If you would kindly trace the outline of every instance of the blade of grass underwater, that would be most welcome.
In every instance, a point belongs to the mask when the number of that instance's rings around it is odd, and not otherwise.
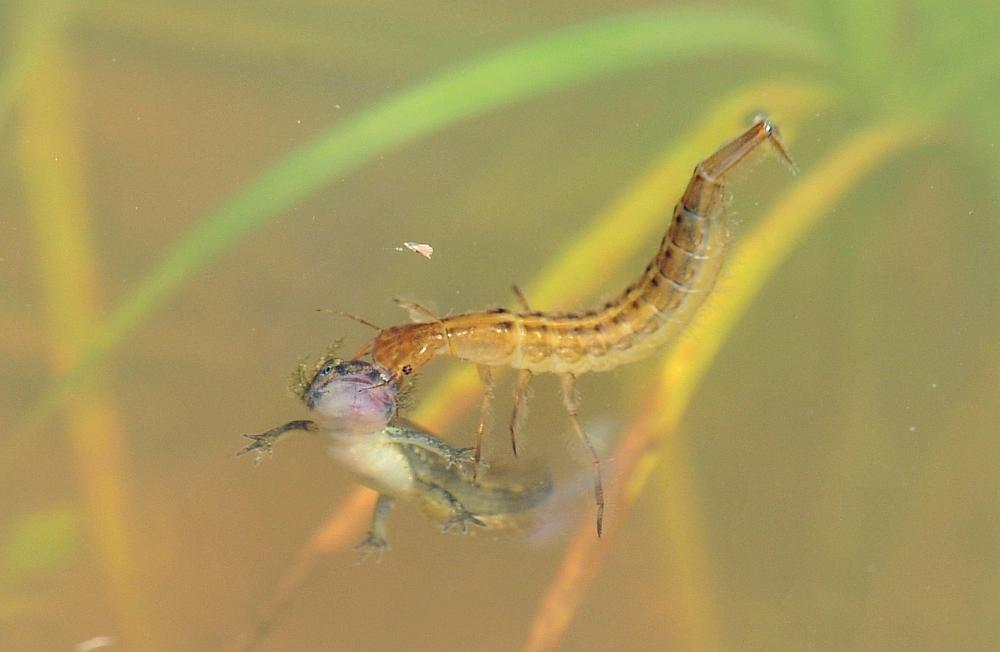
[[[25,88],[20,138],[24,184],[34,232],[43,299],[48,311],[50,360],[57,371],[72,365],[85,345],[85,336],[97,321],[101,294],[96,250],[91,230],[84,177],[85,153],[81,141],[79,121],[73,112],[80,102],[75,95],[69,57],[57,53],[35,69]],[[99,379],[74,396],[67,413],[66,428],[80,484],[80,499],[85,511],[88,530],[124,642],[148,650],[157,649],[130,527],[128,481],[130,465],[128,450],[117,409],[105,383]]]
[[[891,33],[894,7],[887,2],[866,0],[836,0],[829,5],[836,22],[835,29],[839,32],[841,49],[867,76],[873,79],[883,78],[886,67],[892,63],[887,57],[886,48],[892,45]]]
[[[79,18],[82,27],[94,31],[104,40],[124,35],[147,44],[165,45],[175,53],[196,52],[203,66],[205,54],[225,59],[230,65],[252,63],[267,66],[293,57],[296,63],[326,69],[353,64],[358,74],[370,74],[374,70],[399,72],[400,62],[388,48],[368,48],[363,59],[356,54],[371,43],[369,37],[349,21],[334,25],[304,23],[303,19],[291,20],[292,15],[272,16],[265,9],[249,5],[237,13],[226,3],[166,3],[155,0],[105,0],[90,6]]]
[[[452,69],[339,125],[285,158],[206,217],[138,285],[104,323],[78,364],[31,408],[21,430],[34,430],[73,389],[80,384],[121,340],[160,307],[213,258],[286,209],[334,179],[382,153],[449,124],[548,91],[662,60],[673,60],[723,52],[748,51],[759,55],[824,61],[824,50],[816,40],[776,19],[755,13],[705,10],[668,10],[607,18],[543,36]]]
[[[38,0],[34,2],[12,7],[7,12],[17,12],[9,26],[11,42],[7,49],[7,60],[0,74],[0,135],[2,135],[9,115],[14,106],[29,75],[39,61],[43,60],[56,41],[70,17],[75,4],[75,0]]]
[[[80,513],[76,506],[64,505],[54,505],[33,509],[32,513],[14,516],[9,523],[3,523],[5,538],[0,541],[0,577],[4,577],[4,583],[0,590],[0,600],[13,597],[6,592],[16,593],[24,583],[39,579],[66,566],[69,560],[79,552],[81,523]]]
[[[727,292],[712,295],[691,331],[665,359],[656,382],[612,455],[616,463],[615,476],[609,494],[623,517],[643,489],[653,467],[663,458],[670,462],[670,489],[665,493],[666,525],[672,531],[665,539],[676,543],[668,552],[670,567],[679,570],[675,581],[681,584],[676,605],[712,613],[715,606],[705,603],[708,562],[697,507],[688,502],[690,482],[683,441],[672,436],[708,366],[761,289],[797,244],[865,175],[905,148],[918,144],[927,132],[919,124],[899,123],[870,128],[847,140],[779,200],[765,218],[740,242],[725,272]],[[554,650],[582,601],[590,582],[597,576],[608,549],[608,541],[594,541],[592,516],[582,518],[562,565],[538,609],[524,651]],[[686,649],[710,650],[720,648],[721,634],[700,615],[687,614],[690,640],[683,641]],[[608,524],[607,539],[614,537],[621,523],[621,517]]]
[[[692,167],[699,158],[719,144],[721,134],[736,133],[743,125],[747,106],[757,106],[763,96],[779,111],[782,127],[791,134],[797,122],[827,104],[832,93],[826,88],[802,83],[776,81],[746,87],[726,98],[684,138],[666,148],[659,160],[637,183],[600,215],[528,286],[529,296],[539,298],[542,302],[566,305],[595,292],[600,281],[630,259],[630,254],[640,247],[657,241],[673,206],[688,180]],[[359,488],[343,501],[340,508],[319,527],[297,556],[295,564],[287,571],[274,594],[261,611],[254,632],[260,637],[281,612],[320,557],[343,549],[349,540],[358,539],[374,504],[375,497],[370,490]],[[481,391],[480,381],[472,365],[463,364],[455,367],[424,401],[414,419],[432,432],[440,432],[459,418],[477,399]],[[256,637],[249,635],[243,637],[235,649],[248,649]],[[603,260],[599,269],[593,265],[594,259]],[[337,532],[337,537],[326,536],[326,532]]]

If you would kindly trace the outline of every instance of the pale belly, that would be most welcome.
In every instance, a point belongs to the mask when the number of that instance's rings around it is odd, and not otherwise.
[[[409,461],[403,453],[380,433],[371,435],[332,436],[328,450],[332,456],[359,476],[363,484],[383,493],[395,496],[408,495],[413,492],[415,485]]]

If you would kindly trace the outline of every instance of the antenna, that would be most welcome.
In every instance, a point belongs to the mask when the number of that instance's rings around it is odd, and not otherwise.
[[[325,308],[318,308],[317,311],[333,314],[347,318],[362,324],[379,332],[383,332],[385,329],[355,315],[342,311]]]

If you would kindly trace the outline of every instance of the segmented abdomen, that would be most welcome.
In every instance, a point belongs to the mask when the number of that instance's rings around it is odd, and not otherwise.
[[[441,320],[450,355],[489,366],[506,366],[538,372],[581,374],[590,371],[607,370],[645,356],[681,332],[712,289],[719,273],[728,233],[724,220],[722,183],[706,175],[699,165],[684,196],[675,209],[671,224],[657,253],[641,277],[618,297],[597,310],[578,313],[515,313],[504,310],[457,315]]]

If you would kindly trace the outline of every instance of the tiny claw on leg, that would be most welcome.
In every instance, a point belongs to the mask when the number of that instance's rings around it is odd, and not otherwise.
[[[371,531],[369,531],[363,541],[352,548],[360,553],[357,562],[358,566],[374,554],[376,563],[381,563],[384,553],[392,547],[389,544],[385,539]]]

